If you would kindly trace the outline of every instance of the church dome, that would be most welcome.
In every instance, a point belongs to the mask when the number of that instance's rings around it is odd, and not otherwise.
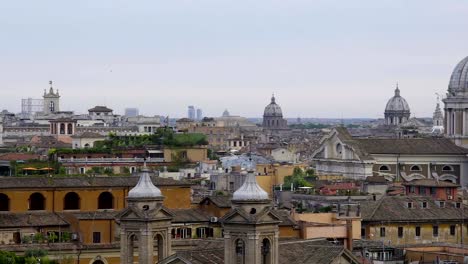
[[[455,95],[454,93],[461,91],[463,91],[468,92],[468,56],[461,61],[459,62],[453,71],[450,80],[448,90],[450,95]]]
[[[149,170],[148,170],[145,165],[145,168],[143,168],[141,173],[140,178],[136,186],[129,191],[128,196],[130,198],[158,198],[162,197],[162,193],[161,192],[153,183],[149,174]]]
[[[245,181],[241,187],[233,193],[233,200],[238,201],[258,201],[267,200],[269,199],[268,194],[268,193],[261,188],[258,184],[256,180],[256,176],[252,170],[250,170],[247,175]]]
[[[264,114],[264,116],[273,117],[281,117],[283,116],[281,108],[277,103],[276,105],[274,94],[271,99],[271,103],[265,107]]]
[[[409,106],[407,102],[404,98],[400,96],[400,91],[397,85],[397,87],[395,90],[395,94],[387,103],[385,110],[385,112],[410,112],[410,110]]]

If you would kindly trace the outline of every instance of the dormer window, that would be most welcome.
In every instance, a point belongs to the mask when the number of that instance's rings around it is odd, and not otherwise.
[[[446,166],[443,166],[442,171],[454,171],[453,167],[448,165],[444,165]]]
[[[460,202],[456,202],[455,205],[456,208],[461,208],[461,203]]]
[[[425,208],[423,209],[427,208],[427,202],[422,202],[421,204],[421,208]]]
[[[411,202],[407,202],[407,208],[413,208],[413,203]]]
[[[379,171],[390,171],[389,167],[386,165],[382,165],[381,167],[380,165]]]
[[[410,167],[410,171],[422,171],[421,167],[418,165],[414,165]]]
[[[443,201],[439,201],[439,206],[440,208],[444,208],[445,206],[445,202]]]

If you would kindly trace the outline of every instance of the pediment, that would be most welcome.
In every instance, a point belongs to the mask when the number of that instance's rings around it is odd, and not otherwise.
[[[173,213],[168,210],[167,208],[163,207],[159,207],[152,210],[146,211],[144,211],[136,207],[127,207],[127,208],[117,215],[116,218],[120,220],[133,220],[138,219],[149,220],[166,219],[170,219],[174,217]]]

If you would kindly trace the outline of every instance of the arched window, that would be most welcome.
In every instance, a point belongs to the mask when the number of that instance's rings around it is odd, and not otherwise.
[[[127,247],[128,253],[126,262],[123,263],[134,263],[134,258],[135,246],[139,245],[138,244],[138,237],[134,234],[133,234],[129,236],[127,242]]]
[[[104,264],[104,262],[100,260],[97,260],[92,263],[94,264]]]
[[[0,211],[9,211],[9,198],[6,194],[0,193]]]
[[[161,234],[157,234],[155,237],[154,246],[155,244],[155,250],[157,253],[157,258],[158,262],[164,259],[167,256],[164,256],[164,240]]]
[[[446,166],[443,166],[442,171],[453,171],[454,170],[452,166],[448,165],[444,165]]]
[[[60,134],[65,134],[65,124],[61,123],[60,126]]]
[[[342,144],[338,143],[336,146],[336,151],[337,155],[341,155],[342,153]]]
[[[271,246],[270,241],[266,238],[264,239],[263,239],[261,248],[262,260],[262,264],[271,264]]]
[[[80,208],[80,198],[78,194],[74,192],[70,192],[66,194],[64,198],[64,210],[79,210]]]
[[[114,205],[114,199],[113,195],[109,192],[104,192],[100,194],[98,198],[98,209],[113,209]]]
[[[236,263],[243,264],[245,264],[245,243],[242,239],[238,239],[235,241],[235,245],[236,259],[237,259]]]
[[[73,133],[73,125],[72,124],[68,124],[67,127],[67,133],[70,135],[74,134]]]
[[[55,104],[52,100],[49,104],[49,108],[50,112],[53,112],[51,113],[55,112]]]
[[[381,167],[380,165],[379,171],[390,171],[389,167],[386,165],[382,165]]]
[[[418,165],[414,165],[410,167],[410,171],[422,171],[421,167]]]
[[[29,210],[45,210],[45,197],[40,193],[32,193],[29,199]]]

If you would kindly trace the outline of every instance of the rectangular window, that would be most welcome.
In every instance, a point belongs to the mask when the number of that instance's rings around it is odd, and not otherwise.
[[[408,202],[407,205],[408,208],[412,208],[412,202]]]
[[[438,237],[439,233],[439,227],[437,226],[433,226],[433,237]]]
[[[452,188],[446,188],[446,193],[447,195],[451,195],[452,194],[451,189]]]
[[[416,226],[415,229],[415,233],[416,237],[420,237],[421,235],[421,227],[420,226]]]
[[[439,206],[442,208],[446,207],[445,206],[445,202],[443,201],[439,201]]]
[[[361,228],[361,238],[363,238],[363,240],[366,236],[365,228]]]
[[[403,229],[404,231],[403,227],[398,227],[398,237],[401,238],[403,237]]]
[[[436,188],[435,187],[431,187],[430,189],[431,195],[436,195]]]
[[[380,237],[385,237],[385,227],[381,227],[380,230]]]
[[[93,232],[93,243],[101,243],[101,233],[99,232]]]
[[[457,202],[456,204],[456,208],[461,208],[461,203]]]
[[[410,193],[415,193],[415,186],[410,186]]]
[[[426,194],[426,190],[424,186],[420,186],[419,190],[419,194],[421,195],[425,195]]]
[[[453,236],[455,235],[456,231],[456,226],[455,225],[451,225],[450,228],[450,235]]]
[[[427,208],[427,202],[422,202],[422,208]]]

